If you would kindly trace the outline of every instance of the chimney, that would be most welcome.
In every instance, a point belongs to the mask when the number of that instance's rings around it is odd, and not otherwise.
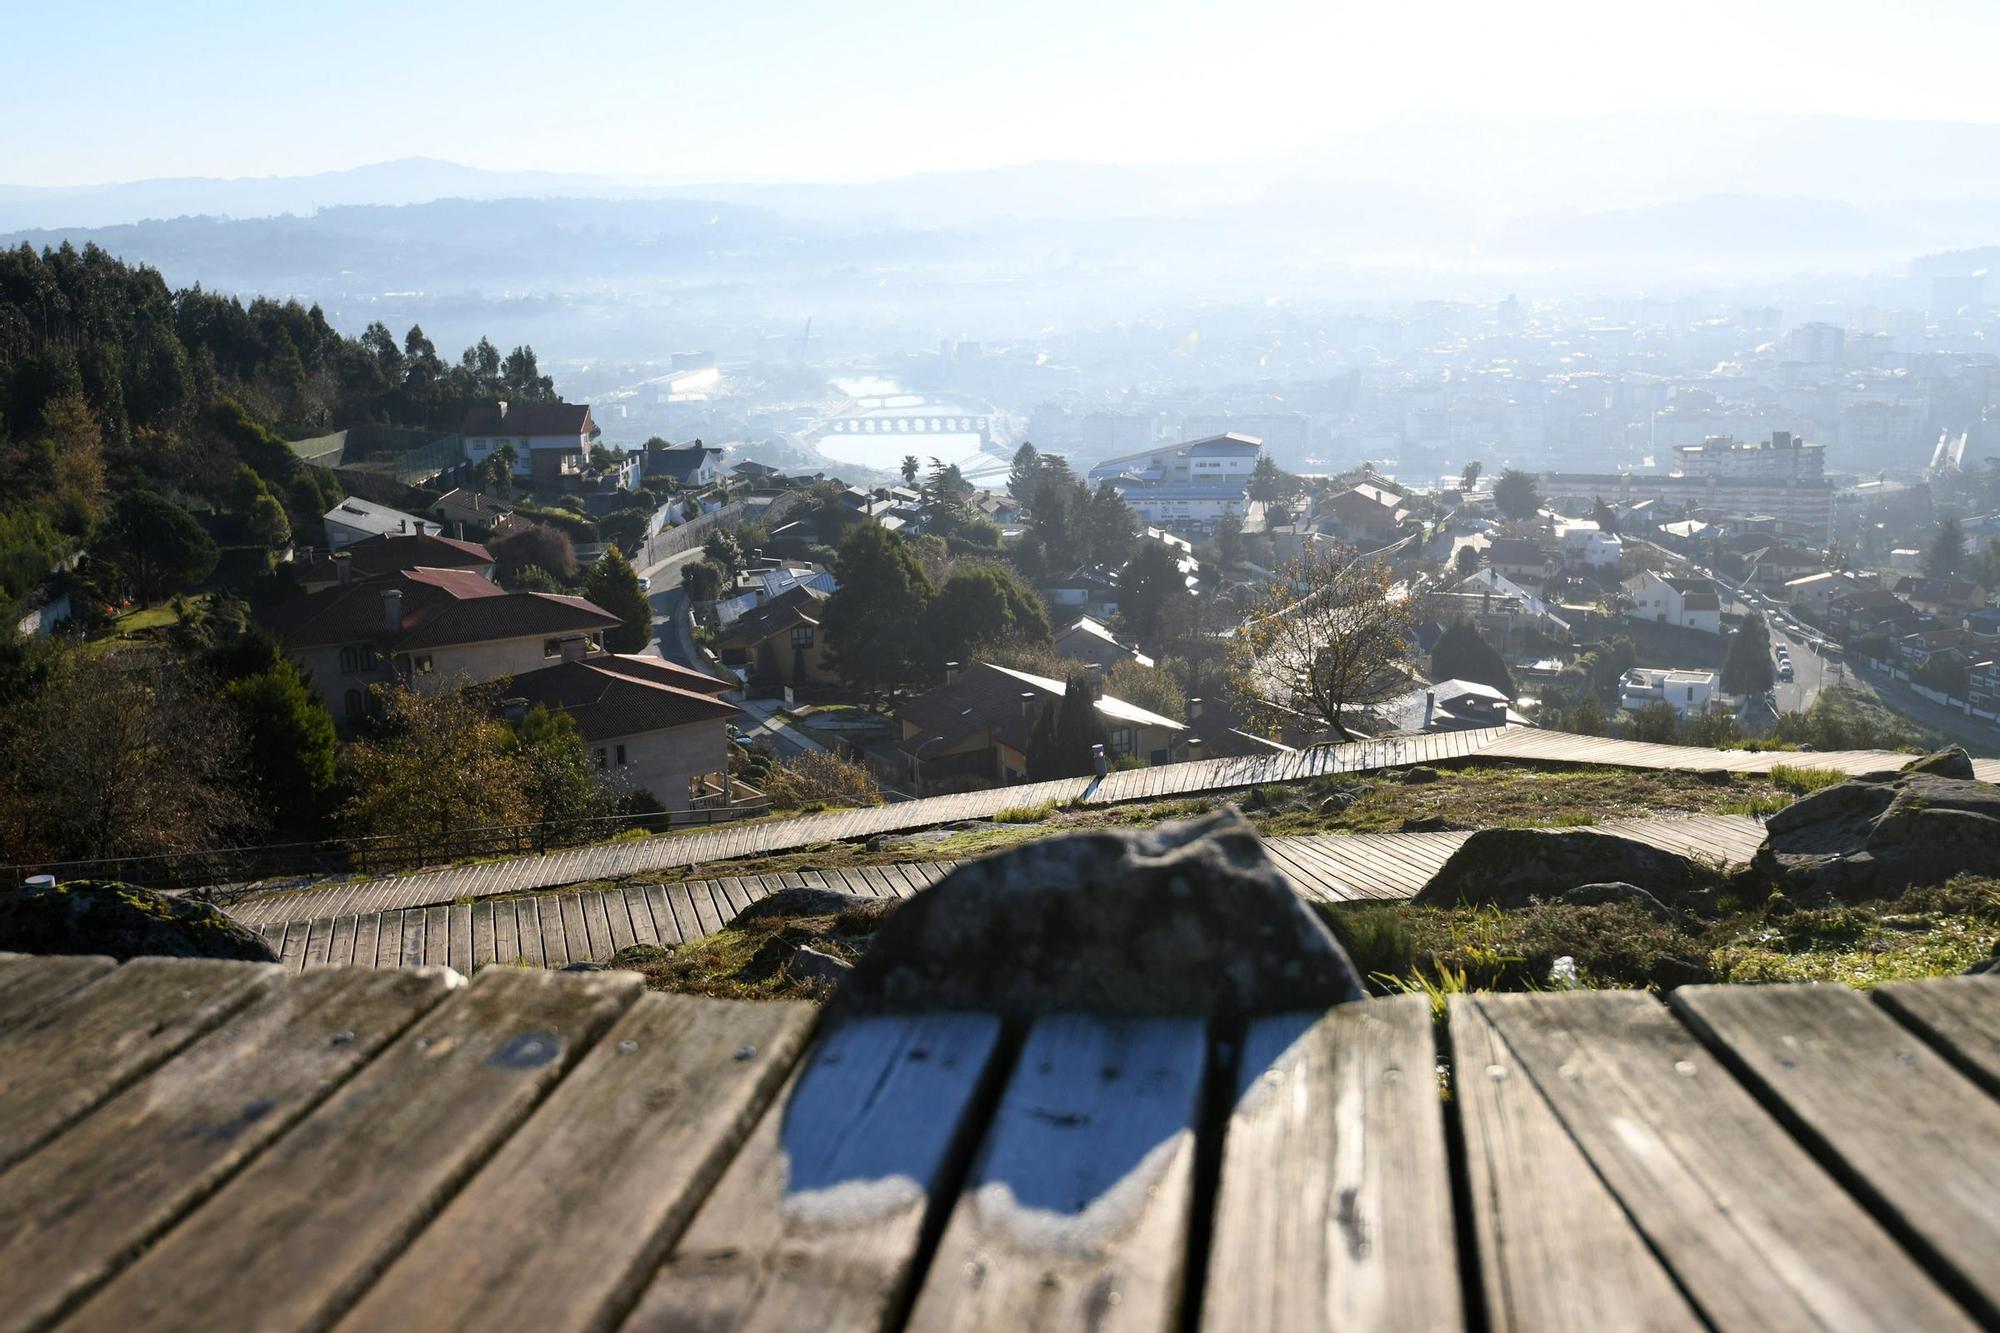
[[[581,635],[562,638],[560,646],[562,660],[566,662],[580,662],[586,659],[589,645],[587,639]]]
[[[352,572],[351,563],[351,553],[343,551],[333,553],[330,557],[334,564],[337,572],[338,584],[343,587],[350,585]]]
[[[515,697],[502,700],[502,706],[507,724],[511,727],[518,729],[524,722],[527,709],[527,701],[523,698]]]
[[[1423,728],[1427,731],[1432,724],[1436,700],[1435,691],[1427,690],[1424,697],[1425,703]]]
[[[509,405],[506,400],[500,400],[496,403],[499,418],[504,421],[508,411]]]
[[[1203,699],[1198,697],[1188,699],[1186,709],[1188,721],[1193,722],[1201,717],[1204,705]]]
[[[454,524],[455,537],[460,540],[464,540],[464,525],[462,521],[459,521]]]
[[[1185,746],[1185,757],[1188,762],[1197,761],[1205,757],[1203,739],[1197,736],[1192,736],[1187,738]]]
[[[403,622],[403,591],[399,588],[390,588],[382,591],[383,623],[385,630],[393,633],[401,630]]]
[[[1090,695],[1093,700],[1101,699],[1103,695],[1103,668],[1101,663],[1086,663],[1085,673]]]
[[[949,661],[944,664],[945,676],[945,681],[947,685],[955,683],[961,671],[961,664],[956,661]]]
[[[473,505],[475,512],[481,511],[483,507],[483,496],[475,491],[473,498]]]
[[[1036,694],[1032,691],[1022,691],[1019,696],[1020,715],[1025,719],[1032,717],[1037,698]]]
[[[408,534],[408,519],[399,519],[399,525],[398,529],[399,533]]]

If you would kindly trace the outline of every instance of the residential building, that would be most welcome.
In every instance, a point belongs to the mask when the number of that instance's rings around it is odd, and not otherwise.
[[[1257,735],[1245,729],[1225,699],[1209,701],[1197,697],[1187,700],[1187,721],[1172,750],[1172,758],[1177,762],[1214,758],[1266,757],[1293,752],[1292,747]]]
[[[485,682],[530,671],[559,661],[596,656],[602,633],[622,623],[616,616],[581,597],[504,590],[473,570],[418,569],[336,584],[274,607],[264,616],[268,628],[294,658],[343,726],[350,726],[366,712],[369,686],[398,682],[421,692]]]
[[[963,669],[949,665],[945,683],[905,703],[895,714],[902,734],[898,746],[912,769],[912,780],[924,791],[1017,783],[1027,779],[1027,750],[1033,729],[1044,708],[1059,707],[1066,689],[1065,682],[987,663],[974,663]],[[1176,739],[1186,730],[1182,724],[1101,692],[1101,673],[1092,673],[1098,692],[1094,706],[1106,734],[1107,758],[1135,757],[1147,764],[1171,762]]]
[[[651,656],[605,654],[580,660],[568,660],[515,675],[505,688],[509,712],[539,706],[571,716],[591,760],[616,786],[645,791],[672,811],[715,806],[758,797],[754,789],[740,788],[727,779],[728,747],[726,724],[741,711],[718,696],[734,687],[734,682],[718,680]]]
[[[714,485],[720,478],[720,464],[725,452],[721,447],[706,446],[698,439],[684,445],[675,445],[658,442],[647,444],[642,473],[647,480],[664,479],[674,481],[682,490],[698,490]]]
[[[2000,661],[1988,660],[1973,664],[1968,670],[1967,681],[1967,702],[1972,709],[1992,716],[2000,713]]]
[[[1623,556],[1622,540],[1615,534],[1604,532],[1595,521],[1562,520],[1557,527],[1557,548],[1565,567],[1581,567],[1594,571],[1619,569]]]
[[[1814,544],[1825,542],[1831,523],[1834,488],[1826,479],[1702,476],[1644,473],[1555,473],[1542,474],[1540,485],[1547,502],[1555,506],[1589,505],[1599,497],[1620,510],[1650,499],[1682,513],[1699,510],[1705,515],[1765,515],[1771,517],[1784,534]]]
[[[438,526],[412,514],[354,496],[348,496],[322,517],[328,550],[338,550],[371,537],[382,536],[421,535],[428,530],[436,530]]]
[[[1621,585],[1634,601],[1631,614],[1634,618],[1717,634],[1721,632],[1720,599],[1713,583],[1705,579],[1667,578],[1654,571],[1644,571]]]
[[[1778,481],[1820,481],[1824,474],[1824,446],[1807,442],[1787,431],[1776,431],[1765,443],[1744,443],[1727,436],[1710,437],[1702,443],[1678,445],[1674,450],[1674,473],[1681,476]]]
[[[1824,558],[1810,552],[1779,544],[1759,548],[1744,555],[1741,561],[1745,585],[1769,596],[1781,596],[1793,581],[1826,570]]]
[[[1691,712],[1705,711],[1715,691],[1717,674],[1710,672],[1648,668],[1635,668],[1626,672],[1620,682],[1620,707],[1637,712],[1653,703],[1666,702],[1682,717]]]
[[[1101,566],[1076,570],[1066,577],[1052,580],[1038,590],[1057,615],[1085,614],[1101,621],[1110,619],[1117,614],[1119,590],[1115,571]]]
[[[1374,485],[1362,484],[1336,494],[1323,503],[1310,519],[1309,527],[1356,546],[1378,546],[1392,542],[1402,535],[1402,525],[1410,513],[1401,504],[1401,496]]]
[[[752,687],[768,691],[828,681],[834,677],[823,661],[825,646],[820,627],[824,604],[829,594],[801,581],[742,614],[716,635],[715,648],[722,665],[739,671]]]
[[[491,581],[496,561],[485,545],[425,533],[409,535],[377,535],[354,542],[338,551],[319,555],[297,568],[298,588],[310,594],[355,579],[368,579],[425,568],[469,571]]]
[[[1108,459],[1092,468],[1086,476],[1090,483],[1125,480],[1203,485],[1235,482],[1239,488],[1249,479],[1261,450],[1261,441],[1257,437],[1228,433],[1153,448]]]
[[[1926,577],[1905,577],[1896,582],[1891,590],[1921,612],[1945,618],[1956,619],[1986,605],[1986,593],[1980,585],[1968,581],[1935,579]]]
[[[1866,586],[1859,579],[1844,571],[1823,571],[1787,581],[1783,589],[1781,599],[1786,605],[1801,607],[1816,616],[1824,616],[1835,598],[1862,590]]]
[[[1486,568],[1517,585],[1537,587],[1546,582],[1558,569],[1557,562],[1537,540],[1515,537],[1498,537],[1490,540],[1484,552]]]
[[[1415,689],[1372,709],[1389,733],[1432,733],[1507,726],[1533,726],[1526,717],[1512,709],[1505,693],[1482,683],[1459,679],[1450,679]]]
[[[1122,661],[1131,661],[1149,668],[1155,665],[1152,658],[1144,654],[1135,646],[1122,643],[1100,621],[1088,616],[1081,616],[1055,634],[1053,644],[1056,653],[1068,660],[1094,664],[1106,670]]]
[[[1851,643],[1855,638],[1872,635],[1883,635],[1893,640],[1923,628],[1923,615],[1907,602],[1889,590],[1881,588],[1865,588],[1854,592],[1830,598],[1826,620],[1828,630],[1836,636]]]
[[[514,450],[513,475],[528,482],[538,491],[552,492],[562,490],[566,481],[572,486],[585,470],[589,448],[602,437],[587,404],[551,403],[501,403],[469,409],[461,425],[466,460],[477,465],[508,445]]]
[[[439,531],[457,537],[469,536],[476,540],[484,540],[499,520],[514,513],[511,506],[475,490],[459,488],[445,492],[427,508],[426,514],[437,523]]]

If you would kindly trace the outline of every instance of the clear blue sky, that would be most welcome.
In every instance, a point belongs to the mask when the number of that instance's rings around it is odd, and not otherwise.
[[[323,0],[15,0],[2,27],[9,52],[0,86],[0,182],[54,185],[159,176],[299,174],[422,154],[488,168],[576,171],[677,179],[873,179],[912,171],[1062,159],[1117,161],[1220,159],[1284,151],[1405,110],[1588,111],[1693,107],[1812,111],[1895,118],[2000,121],[2000,4],[1993,0],[1680,0],[1479,0],[1208,0],[872,0],[663,0],[524,4],[509,0]]]

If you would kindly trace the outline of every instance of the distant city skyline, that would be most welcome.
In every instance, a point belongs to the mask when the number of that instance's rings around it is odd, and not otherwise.
[[[0,93],[0,113],[19,128],[0,164],[0,184],[64,187],[159,177],[301,175],[420,155],[488,169],[569,172],[669,181],[857,181],[1040,161],[1135,162],[1211,161],[1277,155],[1407,112],[1584,113],[1692,108],[2000,124],[2000,84],[1991,79],[1991,52],[2000,48],[2000,7],[1987,0],[1928,0],[1919,13],[1842,0],[1698,0],[1648,12],[1580,0],[1387,7],[1297,0],[1060,2],[1027,0],[989,10],[897,0],[841,6],[792,0],[726,5],[621,1],[551,8],[503,0],[437,0],[412,7],[371,0],[309,8],[220,0],[193,10],[121,0],[24,7],[9,19],[10,44],[19,54]]]

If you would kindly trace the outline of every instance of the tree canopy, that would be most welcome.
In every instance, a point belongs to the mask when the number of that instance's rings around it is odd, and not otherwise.
[[[871,522],[853,525],[841,543],[834,568],[839,587],[825,602],[822,626],[828,663],[844,683],[873,698],[914,683],[924,676],[927,657],[920,631],[935,589],[912,548],[899,535]]]
[[[1490,686],[1512,699],[1518,692],[1510,670],[1497,650],[1483,637],[1474,623],[1467,619],[1459,619],[1450,624],[1433,647],[1430,660],[1431,674],[1434,681],[1462,679]]]
[[[966,661],[978,646],[1001,641],[1045,645],[1051,636],[1049,620],[1040,598],[1011,568],[991,561],[966,561],[955,567],[930,603],[925,616],[922,636],[932,671],[939,671],[947,661]]]
[[[1233,644],[1232,687],[1245,713],[1271,726],[1323,728],[1342,740],[1354,738],[1347,719],[1354,710],[1386,700],[1408,688],[1414,674],[1414,632],[1420,615],[1416,602],[1397,587],[1388,568],[1380,563],[1364,564],[1343,553],[1316,547],[1287,566],[1253,595]]]
[[[584,593],[587,599],[618,617],[623,623],[607,632],[606,641],[612,652],[637,653],[652,639],[652,608],[647,595],[640,586],[638,576],[623,553],[614,544],[608,546],[590,568],[585,580]]]
[[[1494,486],[1494,502],[1504,516],[1517,521],[1532,518],[1540,510],[1541,498],[1536,480],[1532,474],[1518,469],[1509,468],[1504,470]]]
[[[1773,687],[1774,673],[1768,626],[1762,614],[1752,614],[1731,634],[1726,657],[1720,677],[1721,688],[1728,693],[1743,696],[1762,694]]]

